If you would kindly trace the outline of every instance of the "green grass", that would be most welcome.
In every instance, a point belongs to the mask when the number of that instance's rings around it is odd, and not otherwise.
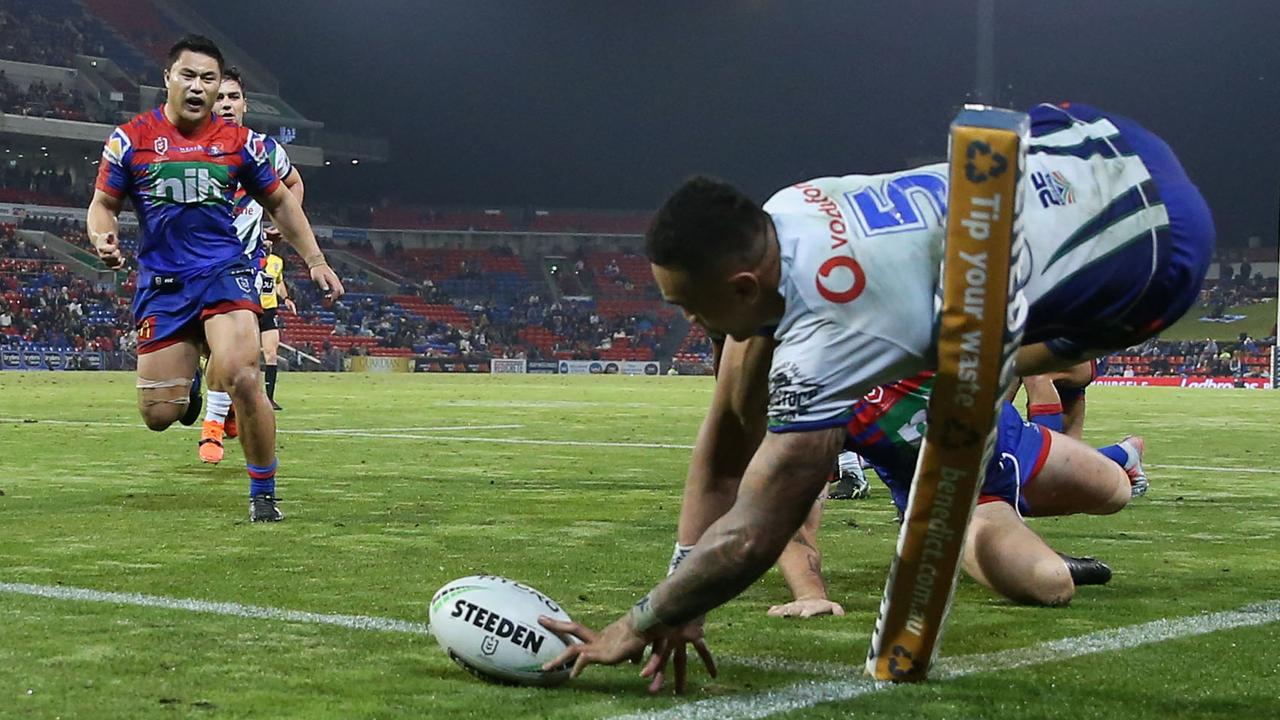
[[[1231,323],[1218,323],[1202,322],[1198,319],[1207,314],[1208,308],[1198,305],[1191,308],[1183,318],[1161,333],[1159,337],[1163,340],[1201,340],[1208,339],[1236,341],[1240,333],[1245,332],[1255,338],[1261,338],[1269,336],[1277,321],[1276,300],[1270,299],[1261,303],[1230,307],[1225,310],[1226,314],[1245,315],[1244,319]]]
[[[576,617],[596,627],[614,619],[664,573],[689,451],[596,445],[623,442],[690,444],[712,389],[708,378],[530,377],[288,374],[281,381],[280,490],[288,520],[260,527],[246,522],[246,483],[238,444],[229,443],[227,460],[216,469],[197,462],[195,429],[148,433],[137,420],[131,374],[0,373],[0,419],[0,433],[0,580],[423,621],[432,592],[452,578],[483,571],[514,577],[547,592]],[[0,593],[0,718],[594,718],[777,689],[809,678],[792,670],[762,671],[728,659],[762,657],[846,664],[853,678],[865,652],[896,535],[888,495],[877,486],[870,501],[831,504],[821,536],[832,594],[850,611],[847,617],[784,621],[765,617],[764,610],[787,595],[775,572],[711,617],[708,641],[727,662],[715,682],[696,671],[689,695],[647,697],[633,667],[595,668],[569,687],[553,690],[500,688],[478,682],[453,665],[429,637]],[[1153,493],[1115,517],[1032,521],[1059,550],[1102,556],[1117,570],[1110,586],[1082,589],[1069,609],[1018,608],[963,579],[943,647],[945,656],[994,652],[1121,626],[1280,599],[1280,472],[1231,473],[1227,468],[1273,469],[1280,463],[1274,432],[1280,393],[1097,387],[1090,390],[1087,435],[1098,444],[1137,431],[1147,436]],[[784,717],[903,717],[904,707],[920,718],[1280,717],[1280,627],[1274,624],[885,692],[793,713]],[[504,444],[437,439],[449,436],[579,442],[575,445]],[[405,429],[517,423],[519,428],[439,431]],[[395,438],[297,432],[345,428]],[[1201,472],[1159,465],[1224,468]]]

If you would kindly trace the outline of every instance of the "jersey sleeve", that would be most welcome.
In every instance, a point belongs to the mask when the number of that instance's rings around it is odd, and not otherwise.
[[[284,146],[273,138],[268,137],[266,141],[273,168],[281,181],[285,180],[293,171],[293,166]]]
[[[132,177],[129,171],[129,159],[132,154],[132,142],[123,127],[116,127],[105,143],[94,188],[115,197],[121,197],[127,193],[130,187]]]
[[[247,137],[241,152],[241,164],[238,178],[240,183],[251,196],[263,196],[271,194],[280,184],[280,179],[273,166],[267,146],[267,137],[261,133],[246,129]]]
[[[816,430],[846,425],[852,417],[853,407],[863,395],[879,384],[893,379],[905,365],[918,361],[897,345],[875,336],[851,332],[818,315],[809,315],[790,327],[775,350],[769,376],[768,428],[772,433]]]

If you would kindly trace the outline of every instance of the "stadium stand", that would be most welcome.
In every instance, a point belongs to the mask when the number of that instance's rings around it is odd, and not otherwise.
[[[397,357],[522,357],[530,359],[660,360],[673,362],[680,373],[710,372],[711,345],[704,330],[694,325],[681,338],[665,338],[678,313],[661,302],[649,277],[648,260],[631,252],[578,250],[572,257],[520,257],[508,248],[403,247],[399,241],[382,243],[380,254],[367,239],[339,248],[368,262],[362,267],[338,263],[349,295],[328,306],[311,285],[304,265],[287,246],[282,248],[292,295],[298,301],[299,315],[285,315],[284,342],[314,357],[365,355]],[[16,238],[14,225],[4,226],[4,257],[0,275],[5,300],[0,320],[8,344],[111,349],[131,346],[128,300],[132,292],[132,275],[118,290],[94,286]],[[1196,375],[1258,377],[1268,374],[1268,349],[1274,342],[1274,328],[1268,338],[1241,336],[1235,341],[1153,341],[1107,358],[1098,371],[1107,376]],[[1247,257],[1222,262],[1221,277],[1206,283],[1197,312],[1210,316],[1222,309],[1275,298],[1276,280],[1254,271]],[[34,210],[21,220],[22,229],[47,231],[88,250],[82,221],[41,216]],[[137,239],[125,231],[121,239],[127,256],[136,252]],[[397,291],[388,291],[390,276],[402,280]]]

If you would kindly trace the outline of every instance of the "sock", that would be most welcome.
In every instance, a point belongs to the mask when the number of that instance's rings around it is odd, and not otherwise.
[[[1028,419],[1032,422],[1059,433],[1063,431],[1064,424],[1063,417],[1063,409],[1061,403],[1045,403],[1043,404],[1033,404],[1028,406]]]
[[[1128,470],[1136,466],[1139,461],[1139,455],[1136,448],[1129,441],[1125,441],[1098,449],[1099,452],[1126,470]]]
[[[278,366],[273,364],[266,366],[265,374],[266,380],[266,393],[269,399],[274,400],[274,395],[277,378]]]
[[[210,390],[207,392],[206,411],[205,420],[224,423],[231,404],[231,399],[229,393]]]
[[[256,466],[247,462],[246,466],[250,479],[250,496],[261,494],[275,494],[275,475],[278,464],[278,459],[274,458],[268,466]]]

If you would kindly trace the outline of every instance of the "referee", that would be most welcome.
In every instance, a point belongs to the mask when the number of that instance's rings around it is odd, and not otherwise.
[[[278,411],[282,409],[274,398],[277,381],[278,367],[278,349],[280,342],[280,331],[284,328],[283,318],[277,313],[281,302],[289,312],[296,314],[296,306],[289,295],[283,272],[283,260],[273,252],[273,233],[268,232],[263,242],[263,249],[265,253],[260,274],[261,280],[260,301],[263,311],[259,318],[259,325],[263,358],[265,369],[266,393],[274,410]]]

